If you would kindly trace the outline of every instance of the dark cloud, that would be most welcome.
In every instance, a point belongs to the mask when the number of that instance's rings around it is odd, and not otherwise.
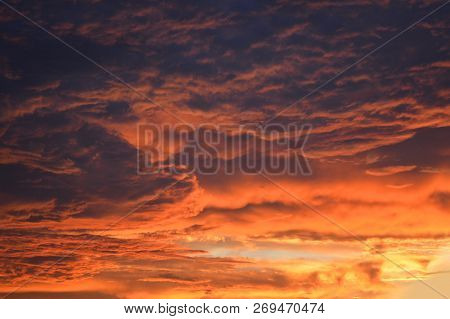
[[[175,181],[175,177],[153,176],[136,176],[136,151],[131,145],[117,136],[111,134],[101,127],[84,123],[70,113],[44,113],[25,116],[11,125],[3,137],[4,146],[9,147],[11,155],[6,163],[0,166],[3,178],[1,186],[3,198],[8,201],[22,201],[26,202],[41,201],[55,201],[47,211],[39,211],[39,208],[27,211],[30,215],[27,221],[34,222],[44,219],[66,218],[70,215],[89,216],[102,216],[106,214],[122,214],[132,208],[122,207],[123,203],[137,201],[146,195],[151,194]],[[183,187],[181,182],[176,188]]]
[[[437,192],[433,192],[430,196],[431,201],[437,205],[441,207],[445,210],[448,210],[450,207],[450,192],[442,191],[435,191]]]
[[[5,298],[10,299],[115,299],[119,297],[109,293],[94,291],[87,291],[65,292],[59,292],[37,291],[32,291],[28,292],[18,292],[10,294]]]
[[[254,214],[259,212],[275,210],[278,212],[294,212],[299,210],[300,205],[296,204],[292,204],[281,202],[262,202],[264,203],[252,204],[248,204],[242,207],[237,208],[223,207],[207,207],[197,216],[200,218],[210,215],[222,215],[236,222],[240,220],[245,221],[246,216]]]
[[[448,169],[448,164],[443,155],[449,152],[448,139],[450,136],[450,127],[444,127],[440,128],[426,128],[418,130],[412,137],[401,142],[392,145],[380,147],[364,153],[363,155],[380,158],[368,167],[374,167],[378,167],[398,165],[415,165],[424,169],[429,168],[444,169]]]

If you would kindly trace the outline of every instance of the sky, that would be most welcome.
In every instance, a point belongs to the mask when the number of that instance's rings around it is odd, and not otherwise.
[[[450,296],[450,146],[449,31],[450,4],[423,18],[446,1],[262,1],[105,1],[101,0],[35,1],[9,0],[8,4],[30,19],[34,24],[0,2],[0,293],[10,298],[438,298]],[[207,124],[240,126],[255,123],[294,124],[312,126],[302,151],[311,168],[311,174],[274,174],[269,177],[237,171],[232,174],[192,172],[137,174],[138,125],[175,125],[181,121],[196,127]],[[241,159],[245,152],[231,158],[220,149],[215,158],[218,163]]]

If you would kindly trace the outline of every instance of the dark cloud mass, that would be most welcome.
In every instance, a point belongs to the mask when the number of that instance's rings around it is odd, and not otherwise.
[[[376,253],[382,251],[408,271],[426,280],[442,269],[436,269],[450,246],[450,184],[449,25],[450,5],[445,6],[311,94],[313,90],[443,3],[439,1],[144,1],[34,1],[10,0],[9,4],[105,68],[107,72],[0,3],[0,292],[13,298],[187,298],[290,297],[294,298],[375,297],[396,297],[408,290],[409,276]],[[197,127],[204,123],[233,125],[263,123],[313,125],[304,150],[313,172],[309,176],[278,174],[271,182],[259,176],[236,172],[230,175],[162,171],[146,175],[137,173],[137,124],[176,124],[180,119]],[[222,144],[216,155],[216,164],[244,161],[249,155],[244,152],[229,158]],[[308,209],[308,204],[356,235],[356,239]],[[268,155],[257,153],[258,164]],[[167,154],[179,154],[176,148],[167,150]],[[240,137],[230,134],[228,140]]]

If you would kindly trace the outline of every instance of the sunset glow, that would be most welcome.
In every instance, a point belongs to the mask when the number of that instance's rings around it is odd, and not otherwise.
[[[10,298],[436,298],[450,295],[450,174],[449,4],[389,42],[385,42],[444,3],[440,1],[187,1],[113,2],[99,0],[48,2],[10,1],[11,5],[50,32],[43,31],[6,6],[0,4],[0,293]],[[312,173],[248,174],[239,169],[228,175],[222,168],[212,175],[198,170],[144,174],[138,170],[140,141],[138,125],[174,125],[181,122],[197,128],[205,124],[240,126],[258,123],[311,125],[311,131],[302,130],[303,155]],[[266,156],[286,155],[286,149],[263,155],[263,147],[243,150],[225,143],[216,146],[214,165],[234,163],[252,155],[259,163]],[[185,143],[165,145],[158,161],[168,167],[167,159],[181,151]],[[233,141],[245,135],[232,129],[225,138]],[[281,137],[261,136],[254,137],[267,144]],[[387,43],[347,70],[350,65],[384,43]],[[57,37],[88,57],[91,61],[64,45]]]

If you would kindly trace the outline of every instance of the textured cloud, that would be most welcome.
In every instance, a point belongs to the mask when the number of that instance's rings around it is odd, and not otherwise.
[[[442,9],[297,104],[293,103],[439,5],[440,1],[379,1],[281,1],[159,2],[134,3],[97,1],[30,2],[14,1],[10,4],[130,84],[138,94],[5,7],[0,5],[1,44],[0,65],[0,267],[1,293],[24,298],[198,297],[205,298],[276,297],[308,298],[420,296],[420,290],[403,268],[415,276],[434,283],[444,269],[442,256],[448,255],[450,228],[449,140],[450,136],[448,6]],[[309,124],[313,127],[303,150],[313,172],[310,176],[281,174],[270,176],[273,183],[259,175],[191,172],[137,175],[136,158],[138,143],[137,124],[176,124],[181,119],[197,128],[203,124],[252,125],[270,120],[272,124]],[[221,144],[216,153],[215,164],[229,164],[247,160],[248,150],[229,155]],[[260,149],[254,154],[258,165],[266,158],[287,152],[285,148],[268,155]],[[181,146],[168,150],[165,158],[180,152]],[[244,137],[230,130],[227,141]],[[255,140],[269,143],[271,138],[256,135]],[[313,206],[320,214],[311,210],[303,202]],[[385,254],[395,265],[378,254]]]

